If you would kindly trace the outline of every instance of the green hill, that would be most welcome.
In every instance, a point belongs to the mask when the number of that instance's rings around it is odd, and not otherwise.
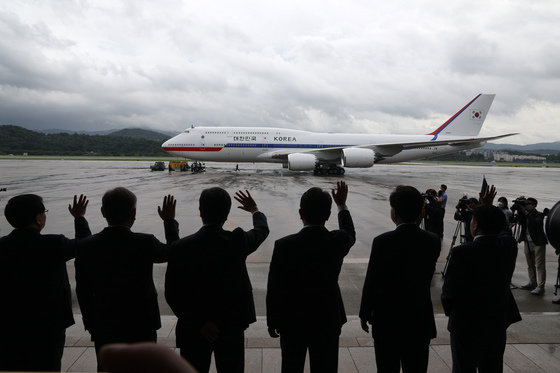
[[[106,136],[118,136],[143,139],[154,140],[162,142],[170,138],[170,136],[159,132],[137,128],[128,128],[116,131],[109,134]]]
[[[21,154],[26,153],[30,155],[85,155],[108,156],[164,156],[169,155],[161,149],[161,143],[169,137],[165,135],[157,139],[135,138],[131,136],[121,136],[113,134],[109,136],[59,133],[55,134],[45,134],[28,130],[18,126],[2,125],[0,129],[0,154]]]

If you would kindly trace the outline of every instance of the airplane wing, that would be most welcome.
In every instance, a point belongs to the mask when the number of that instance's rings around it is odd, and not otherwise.
[[[352,148],[364,148],[373,150],[378,155],[381,157],[390,157],[406,149],[414,149],[418,148],[451,145],[459,146],[469,144],[481,143],[510,136],[517,135],[517,133],[510,133],[510,134],[488,137],[457,139],[449,139],[418,142],[405,142],[393,143],[371,144],[360,145],[352,146]],[[327,158],[331,158],[340,152],[342,149],[349,148],[349,146],[341,146],[339,147],[332,147],[321,149],[311,149],[304,151],[300,151],[297,153],[307,153],[316,155],[320,159],[324,157]],[[274,151],[270,156],[273,158],[285,158],[290,154],[294,152],[289,149]]]
[[[506,137],[515,135],[518,133],[513,133],[498,136],[462,139],[458,139],[440,140],[420,142],[399,143],[391,144],[376,144],[357,146],[360,148],[368,148],[373,150],[383,156],[391,156],[396,154],[405,149],[414,149],[426,147],[443,146],[445,145],[458,146],[470,144],[481,143]]]

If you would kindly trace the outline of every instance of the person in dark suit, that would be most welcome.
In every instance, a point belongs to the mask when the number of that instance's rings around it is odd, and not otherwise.
[[[272,338],[280,337],[282,356],[282,372],[303,372],[307,350],[309,350],[311,372],[336,372],[338,368],[338,343],[342,325],[347,321],[338,281],[343,260],[355,242],[355,232],[352,218],[346,206],[348,186],[341,180],[332,192],[332,198],[329,193],[318,188],[311,188],[301,196],[299,215],[305,227],[299,232],[276,241],[270,266],[266,296],[268,332]],[[325,226],[331,211],[333,198],[338,207],[339,230],[328,231]]]
[[[247,232],[240,228],[230,231],[224,230],[222,225],[226,222],[231,206],[231,198],[224,189],[215,187],[204,190],[200,195],[199,208],[203,226],[199,231],[176,242],[172,246],[165,281],[165,298],[178,319],[176,330],[176,343],[181,355],[201,373],[209,371],[212,352],[214,353],[217,372],[244,372],[244,332],[250,324],[256,321],[256,316],[251,284],[245,263],[247,256],[255,251],[268,236],[269,231],[265,215],[259,211],[257,205],[249,192],[238,191],[234,197],[240,204],[239,208],[252,214],[253,228]]]
[[[511,279],[515,269],[518,252],[518,247],[517,242],[513,236],[513,233],[510,227],[511,217],[504,213],[503,206],[499,204],[498,207],[504,214],[505,221],[505,225],[497,236],[505,251],[506,274]],[[518,307],[511,291],[512,287],[510,282],[507,297],[505,323],[506,329],[512,324],[522,320]],[[486,185],[479,195],[479,200],[481,205],[493,205],[493,201],[497,193],[494,185],[490,186]],[[505,200],[505,204],[507,207],[507,201],[504,197],[500,197],[497,201]]]
[[[440,238],[433,233],[420,229],[419,224],[423,216],[424,201],[418,190],[410,186],[399,186],[390,194],[391,218],[397,226],[395,230],[381,234],[374,239],[364,285],[359,314],[363,331],[369,332],[369,322],[374,341],[377,369],[381,372],[399,372],[402,366],[403,372],[427,372],[430,340],[436,337],[436,329],[431,298],[430,287],[436,264],[441,249]]]
[[[506,226],[498,235],[501,244],[505,249],[505,254],[507,277],[511,279],[515,269],[518,252],[518,246],[517,242],[513,236],[506,216]],[[507,298],[507,302],[505,310],[506,314],[505,321],[505,325],[506,329],[512,324],[522,320],[516,301],[511,291],[512,287],[510,286],[508,290]]]
[[[514,267],[516,248],[514,239],[504,233],[506,226],[505,216],[499,208],[486,204],[474,208],[470,225],[473,241],[453,248],[450,255],[449,263],[445,277],[441,298],[445,313],[449,318],[448,327],[451,337],[451,347],[453,363],[453,372],[473,372],[477,371],[498,372],[503,371],[503,357],[506,341],[506,329],[512,323],[520,320],[520,316],[509,286]]]
[[[4,209],[5,217],[15,229],[7,236],[0,238],[0,291],[2,302],[0,309],[0,371],[60,371],[65,339],[65,329],[74,324],[71,302],[71,293],[66,266],[66,262],[75,257],[77,240],[71,240],[62,235],[40,234],[46,223],[47,212],[41,197],[33,194],[25,194],[11,198]],[[68,206],[69,211],[74,218],[76,239],[84,238],[91,234],[87,221],[84,217],[88,203],[87,198],[82,195],[78,198],[74,196],[73,204]]]
[[[89,331],[94,342],[97,354],[102,346],[110,343],[156,341],[156,330],[160,328],[161,324],[156,291],[152,276],[153,264],[167,262],[169,246],[159,241],[152,234],[136,233],[131,231],[136,215],[136,196],[126,188],[119,187],[108,191],[103,195],[101,211],[109,226],[100,232],[80,242],[75,262],[76,276],[76,292],[82,315],[85,329]],[[176,203],[173,195],[164,196],[163,207],[158,207],[158,214],[164,222],[166,239],[168,243],[178,239],[178,223],[174,220]],[[103,370],[98,357],[98,371]]]
[[[519,288],[526,290],[531,290],[531,294],[536,295],[543,295],[545,290],[546,274],[546,246],[548,242],[544,230],[544,214],[536,209],[537,205],[537,199],[529,197],[526,204],[519,207],[521,213],[518,216],[521,227],[521,231],[518,242],[524,242],[524,250],[528,268],[529,282]]]
[[[443,240],[444,222],[444,218],[445,210],[441,207],[441,203],[437,196],[437,192],[433,189],[427,189],[424,196],[426,202],[425,206],[424,223],[424,229],[437,235]]]

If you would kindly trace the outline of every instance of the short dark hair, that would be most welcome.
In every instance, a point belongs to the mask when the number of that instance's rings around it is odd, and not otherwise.
[[[232,202],[229,194],[224,189],[217,187],[212,187],[202,191],[199,200],[199,207],[201,218],[205,224],[219,224],[226,221],[230,211]]]
[[[12,197],[8,202],[5,207],[4,213],[7,220],[14,228],[25,228],[33,223],[37,214],[40,214],[46,211],[41,197],[34,194],[25,194]]]
[[[411,186],[398,185],[391,194],[389,199],[391,207],[395,209],[396,214],[403,220],[408,223],[416,222],[420,216],[424,203],[424,199],[418,190]]]
[[[528,199],[527,197],[527,202],[533,204],[536,208],[537,204],[537,200],[535,198],[531,197],[529,197]]]
[[[441,184],[440,188],[443,188],[441,189],[446,190],[447,188],[448,187],[444,184]]]
[[[312,187],[303,194],[300,200],[300,209],[302,218],[309,224],[324,224],[328,219],[330,215],[332,203],[332,198],[329,193],[317,187]]]
[[[137,199],[134,193],[123,187],[118,187],[107,191],[102,198],[102,205],[104,216],[110,225],[117,225],[124,224],[132,215],[136,207]]]
[[[502,196],[503,197],[499,197],[498,200],[498,202],[503,202],[506,208],[508,207],[508,202],[507,198]]]
[[[505,215],[497,206],[489,205],[481,205],[472,210],[472,217],[477,223],[478,228],[481,233],[485,234],[496,235],[505,229],[507,225]]]

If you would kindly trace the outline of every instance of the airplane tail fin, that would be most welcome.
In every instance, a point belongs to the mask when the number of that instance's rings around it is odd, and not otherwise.
[[[494,98],[496,94],[480,94],[471,101],[443,124],[433,132],[428,134],[434,136],[434,141],[440,135],[471,136],[476,137],[479,133],[487,115]]]

